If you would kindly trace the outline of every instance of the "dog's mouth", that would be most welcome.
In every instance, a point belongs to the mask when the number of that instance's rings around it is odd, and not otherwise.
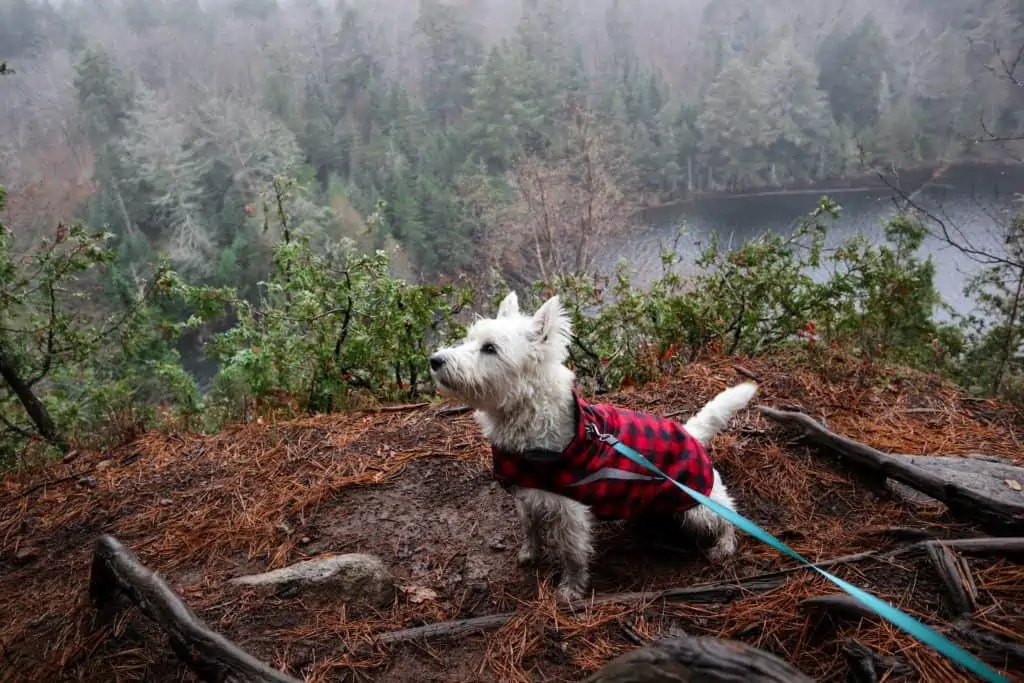
[[[438,393],[443,396],[453,398],[470,403],[475,395],[472,388],[461,383],[457,379],[453,378],[446,372],[446,368],[442,368],[439,372],[431,369],[430,374],[434,382]]]
[[[445,394],[450,394],[453,392],[453,388],[448,384],[442,376],[443,370],[440,372],[430,369],[429,373],[436,386],[440,393]]]

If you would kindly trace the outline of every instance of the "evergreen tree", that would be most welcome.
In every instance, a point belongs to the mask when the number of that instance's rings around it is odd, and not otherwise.
[[[739,59],[732,59],[720,72],[704,99],[701,113],[696,122],[696,128],[700,136],[698,151],[707,176],[702,185],[711,188],[722,188],[764,185],[770,161],[764,156],[772,133],[764,113],[770,105],[770,96],[767,91],[768,85],[762,81],[756,71]]]
[[[835,130],[825,94],[817,88],[819,74],[815,65],[798,51],[790,36],[785,36],[778,40],[757,71],[756,79],[762,84],[767,95],[767,106],[762,112],[767,130],[765,141],[764,160],[771,162],[768,182],[774,185],[793,180],[808,180],[822,176],[824,172],[824,151]]]
[[[483,48],[477,37],[478,33],[469,22],[467,17],[455,7],[437,0],[422,0],[415,28],[423,72],[423,97],[426,107],[432,118],[445,128],[459,122],[465,109],[470,106],[474,78],[483,56]]]
[[[833,115],[837,121],[851,124],[855,130],[862,130],[876,123],[879,116],[883,85],[886,81],[885,71],[891,60],[891,45],[874,16],[868,13],[853,30],[845,33],[843,24],[838,24],[823,42],[818,53],[819,85],[827,94]]]

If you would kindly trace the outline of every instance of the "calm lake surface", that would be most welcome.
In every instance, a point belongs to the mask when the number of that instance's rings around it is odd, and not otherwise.
[[[814,209],[821,196],[827,196],[841,206],[840,220],[831,223],[827,242],[832,245],[858,233],[880,241],[884,239],[884,222],[897,212],[898,193],[880,181],[870,186],[851,189],[823,186],[812,190],[727,196],[692,200],[649,210],[645,213],[646,228],[614,240],[598,258],[599,267],[610,270],[622,258],[628,262],[638,284],[649,282],[661,273],[660,245],[673,246],[684,258],[683,268],[692,265],[701,248],[715,232],[722,247],[735,246],[769,232],[790,234],[804,216]],[[930,213],[941,219],[950,228],[966,236],[977,246],[999,245],[998,231],[1021,208],[1020,195],[1024,193],[1024,166],[964,165],[950,167],[940,172],[920,172],[888,180]],[[980,266],[955,249],[929,237],[921,252],[931,255],[937,266],[937,287],[947,302],[958,312],[969,312],[973,305],[962,293],[968,276]],[[676,241],[681,228],[684,236]]]

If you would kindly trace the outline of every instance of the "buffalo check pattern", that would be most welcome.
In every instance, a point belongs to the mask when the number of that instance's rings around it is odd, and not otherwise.
[[[646,457],[668,476],[705,495],[709,495],[714,479],[713,468],[705,448],[676,421],[605,404],[591,404],[575,394],[577,424],[576,435],[560,457],[538,459],[492,447],[493,467],[496,479],[505,488],[512,486],[541,489],[573,499],[590,507],[595,517],[606,520],[626,520],[649,514],[669,514],[694,507],[698,503],[671,483],[617,452],[614,448],[587,435],[587,426],[592,424],[602,434],[610,434]]]

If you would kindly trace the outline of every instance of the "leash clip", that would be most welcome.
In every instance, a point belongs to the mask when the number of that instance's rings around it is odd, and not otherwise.
[[[614,435],[602,433],[594,423],[588,423],[585,428],[585,432],[589,438],[594,439],[609,445],[613,446],[619,442],[619,441]]]

